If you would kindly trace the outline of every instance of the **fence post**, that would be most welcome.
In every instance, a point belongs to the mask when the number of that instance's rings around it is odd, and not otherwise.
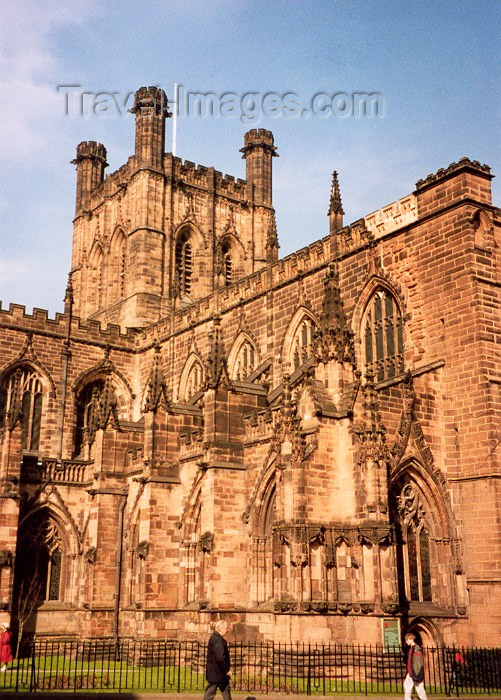
[[[181,640],[179,640],[178,643],[178,693],[182,692],[181,691]]]
[[[31,653],[31,661],[30,684],[30,688],[29,692],[34,692],[36,689],[36,681],[35,660],[35,656],[36,636],[34,635],[33,637]],[[16,692],[18,691],[17,682],[16,684]]]

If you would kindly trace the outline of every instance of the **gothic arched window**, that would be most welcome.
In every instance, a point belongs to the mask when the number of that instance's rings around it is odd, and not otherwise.
[[[246,340],[241,346],[236,359],[233,372],[233,377],[234,379],[243,381],[254,371],[256,363],[256,354],[254,346],[250,341]]]
[[[98,379],[86,385],[80,393],[77,400],[75,443],[75,456],[80,455],[85,445],[92,441],[99,404],[100,397],[104,387],[104,379]]]
[[[364,362],[365,370],[371,369],[377,382],[402,373],[404,369],[403,342],[403,328],[402,315],[398,305],[392,294],[385,289],[380,288],[373,295],[366,309],[362,325],[362,334],[364,346]]]
[[[179,293],[179,296],[190,295],[192,288],[193,256],[192,244],[190,238],[189,232],[183,231],[178,238],[176,242],[175,255],[175,271]]]
[[[93,283],[89,291],[90,297],[96,308],[98,309],[102,307],[104,303],[105,292],[104,288],[103,271],[103,256],[101,248],[98,246],[93,257],[92,268],[92,278]]]
[[[396,497],[397,539],[397,560],[400,595],[405,597],[407,601],[432,601],[431,580],[430,541],[429,533],[419,493],[411,483],[405,483]]]
[[[185,393],[185,400],[187,401],[198,392],[202,388],[204,381],[204,375],[203,368],[200,362],[196,359],[193,363],[190,369],[186,380]]]
[[[225,286],[231,285],[234,280],[234,276],[233,261],[232,252],[230,243],[226,241],[222,246],[223,271]]]
[[[115,232],[112,239],[110,247],[108,282],[109,280],[108,299],[109,303],[114,303],[125,297],[126,293],[126,254],[127,240],[122,229],[118,228]]]
[[[315,327],[313,320],[306,315],[301,321],[297,329],[292,342],[292,369],[295,370],[301,366],[313,353],[313,335]]]
[[[1,421],[3,425],[8,416],[11,419],[15,418],[15,413],[20,414],[22,429],[21,446],[24,451],[37,451],[39,447],[43,397],[42,392],[42,383],[40,377],[30,368],[17,368],[5,381],[1,389]]]
[[[59,527],[54,519],[50,517],[46,509],[41,509],[24,522],[19,529],[16,553],[16,570],[15,593],[14,598],[18,606],[30,598],[40,602],[62,600],[63,539]]]

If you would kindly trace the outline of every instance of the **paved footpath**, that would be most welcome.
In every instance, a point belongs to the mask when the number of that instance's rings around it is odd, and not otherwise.
[[[93,693],[71,692],[48,692],[22,693],[4,692],[0,691],[0,700],[30,698],[38,694],[42,700],[76,700],[94,700],[98,699],[103,700],[203,700],[203,692],[195,694],[191,693],[133,693],[127,692],[117,693],[102,691]],[[234,691],[231,696],[236,700],[354,700],[368,698],[375,700],[395,700],[403,697],[403,693],[390,695],[362,694],[341,695],[335,694],[328,696],[315,695],[309,696],[305,695],[287,694],[243,693]],[[461,698],[489,698],[489,700],[501,700],[501,696],[469,695],[460,695]],[[429,695],[429,700],[436,700],[448,698],[444,695]],[[222,696],[218,693],[215,700],[221,700]]]

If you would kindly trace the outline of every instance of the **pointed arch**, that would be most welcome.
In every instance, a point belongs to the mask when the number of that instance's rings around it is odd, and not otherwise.
[[[290,373],[294,372],[298,368],[313,355],[313,345],[314,333],[318,326],[318,322],[312,312],[304,306],[300,306],[295,313],[288,326],[284,339],[282,351],[282,356],[284,365]]]
[[[389,280],[374,274],[365,284],[355,304],[353,315],[353,326],[356,337],[356,354],[358,366],[363,367],[365,373],[370,367],[377,382],[404,373],[404,358],[405,336],[404,320],[406,313],[401,294]]]
[[[203,501],[202,497],[203,473],[197,473],[190,492],[187,498],[180,521],[178,525],[182,530],[181,557],[181,564],[184,569],[183,596],[185,604],[196,603],[204,599],[204,585],[205,560],[207,552],[201,544],[202,530],[202,515]]]
[[[122,420],[126,420],[130,417],[132,402],[132,392],[122,377],[109,365],[101,363],[83,373],[78,377],[73,386],[74,406],[74,432],[73,453],[74,457],[85,458],[90,458],[89,450],[94,438],[96,423],[102,401],[104,397],[106,385],[110,389],[112,396],[114,409],[116,417]]]
[[[190,302],[194,299],[202,297],[208,292],[207,277],[208,271],[207,267],[208,263],[205,240],[198,228],[190,221],[184,221],[177,229],[174,236],[173,251],[173,275],[175,294],[181,301]]]
[[[23,517],[19,524],[16,548],[16,563],[13,600],[18,603],[27,593],[41,603],[45,601],[69,601],[71,593],[72,563],[79,550],[78,533],[75,533],[71,523],[67,521],[63,512],[53,503],[48,501],[38,505]]]
[[[203,388],[205,380],[205,373],[202,360],[198,355],[192,352],[186,362],[182,371],[178,389],[178,401],[186,403]]]
[[[493,246],[494,241],[494,237],[493,233],[494,229],[492,222],[488,214],[485,210],[478,208],[471,217],[471,223],[472,223],[475,235],[475,246],[477,247],[489,249]]]
[[[84,386],[98,378],[105,377],[111,375],[119,403],[119,408],[121,417],[126,418],[129,416],[134,396],[131,385],[125,376],[109,359],[105,359],[80,373],[72,384],[72,391],[75,396],[78,396]]]
[[[263,603],[273,598],[274,594],[273,555],[273,525],[276,520],[276,488],[275,463],[271,468],[267,469],[266,474],[267,478],[262,480],[260,492],[254,503],[252,534],[252,545],[253,549],[252,556],[253,567],[252,568],[250,598],[257,604]]]
[[[54,387],[52,378],[41,369],[35,361],[17,361],[7,367],[0,378],[0,428],[4,426],[12,428],[20,421],[21,425],[21,449],[26,452],[38,452],[43,425],[43,411],[49,400],[50,390]]]
[[[456,601],[456,588],[453,582],[455,568],[455,529],[450,509],[440,486],[428,472],[423,464],[413,455],[408,455],[391,476],[389,487],[390,517],[395,530],[398,580],[400,604],[402,609],[410,609],[418,603],[432,602],[445,608]]]
[[[88,307],[97,311],[105,305],[106,297],[105,293],[104,266],[104,254],[101,244],[96,240],[91,249],[88,260],[87,279],[87,299]]]
[[[127,239],[122,227],[117,226],[111,238],[108,262],[108,303],[112,304],[126,297],[126,281],[127,259]]]
[[[254,370],[260,363],[258,351],[255,343],[248,333],[241,331],[235,340],[228,356],[228,368],[230,379],[240,381],[245,380]]]
[[[243,263],[245,256],[245,251],[238,237],[234,233],[227,232],[220,240],[218,245],[219,259],[219,271],[224,286],[228,286],[244,275],[243,267]]]

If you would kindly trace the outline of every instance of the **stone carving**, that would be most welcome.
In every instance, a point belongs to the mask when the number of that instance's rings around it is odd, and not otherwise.
[[[95,546],[91,546],[91,547],[87,549],[84,555],[84,558],[87,563],[92,565],[94,564],[96,560],[97,550]]]
[[[153,364],[147,384],[146,397],[144,407],[144,412],[156,412],[161,406],[167,411],[171,405],[171,401],[167,385],[161,364],[160,357],[160,347],[158,343],[155,347],[155,352],[153,360]]]
[[[137,544],[136,551],[139,559],[144,560],[146,560],[148,554],[149,548],[149,542],[145,540]]]
[[[10,567],[13,565],[14,557],[12,551],[8,550],[0,550],[0,567],[4,566],[6,567]]]
[[[220,315],[215,315],[213,323],[213,329],[209,333],[209,345],[210,343],[209,357],[206,363],[206,386],[213,389],[217,388],[222,381],[229,382],[226,360],[222,338],[222,333],[220,325]]]
[[[314,341],[315,355],[320,361],[325,363],[334,360],[355,366],[354,334],[348,327],[340,292],[339,281],[339,273],[336,263],[330,262],[327,274],[324,280],[324,292],[323,309],[320,319],[320,323],[314,332]]]
[[[203,552],[208,553],[212,552],[214,544],[214,534],[208,531],[206,531],[200,536],[199,540],[199,544],[200,548]]]

